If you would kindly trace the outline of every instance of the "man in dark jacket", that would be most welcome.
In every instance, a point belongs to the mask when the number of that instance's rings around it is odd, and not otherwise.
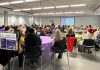
[[[30,28],[28,33],[25,39],[25,43],[26,47],[36,47],[41,45],[41,41],[40,37],[35,34],[34,29]]]
[[[28,57],[32,58],[36,58],[41,56],[42,52],[41,51],[40,45],[41,47],[41,41],[40,37],[35,34],[34,29],[30,28],[28,33],[25,38],[25,47],[26,45],[25,50],[25,54],[29,56]],[[39,59],[35,60],[32,59],[30,60],[32,65],[35,64],[33,63],[39,61],[37,60]]]

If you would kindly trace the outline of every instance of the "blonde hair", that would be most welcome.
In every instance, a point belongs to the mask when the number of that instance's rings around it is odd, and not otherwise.
[[[68,29],[68,33],[72,33],[73,31],[72,27],[69,27]]]
[[[54,40],[57,41],[64,39],[63,38],[61,31],[58,29],[56,29],[54,36]]]

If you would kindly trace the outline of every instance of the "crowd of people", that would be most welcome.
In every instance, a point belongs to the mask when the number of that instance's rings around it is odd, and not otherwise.
[[[41,26],[35,25],[29,26],[22,24],[24,25],[10,26],[4,26],[0,27],[0,32],[15,33],[16,33],[17,41],[16,40],[17,44],[17,47],[16,45],[17,51],[18,52],[14,51],[9,51],[3,49],[0,49],[0,65],[1,63],[4,67],[6,65],[11,58],[12,57],[15,55],[18,56],[19,62],[19,67],[22,67],[23,63],[22,65],[23,61],[23,56],[26,51],[32,51],[28,49],[32,49],[32,47],[39,47],[41,45],[42,41],[40,38],[40,36],[51,36],[53,40],[53,45],[56,41],[63,40],[63,38],[68,37],[75,37],[76,33],[79,34],[81,34],[84,41],[84,39],[94,39],[95,41],[95,50],[97,51],[99,50],[100,40],[100,28],[96,29],[95,29],[90,25],[85,27],[81,25],[80,27],[70,26],[56,26],[53,22],[51,25],[47,25],[43,26],[42,24]],[[62,53],[59,53],[58,58],[62,58]],[[39,54],[40,56],[42,52],[40,52]],[[7,53],[9,52],[10,54],[10,55]],[[41,49],[40,47],[39,51]],[[8,55],[10,56],[8,58]],[[34,53],[33,55],[35,55]],[[66,35],[63,35],[64,34]]]

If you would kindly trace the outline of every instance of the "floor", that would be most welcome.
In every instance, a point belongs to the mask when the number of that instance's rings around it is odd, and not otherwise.
[[[54,63],[54,59],[50,61],[49,60],[47,61],[43,60],[43,63],[42,70],[99,70],[100,66],[100,52],[98,52],[97,51],[96,56],[94,52],[91,54],[83,53],[75,52],[73,53],[69,53],[69,64],[68,66],[67,53],[64,53],[62,59],[57,59],[57,53],[55,56],[55,66]],[[26,64],[24,70],[41,70],[41,67],[35,68],[33,68],[27,65]],[[16,59],[15,63],[14,68],[13,70],[23,70],[23,68],[18,68],[18,62]],[[46,56],[45,58],[47,58]]]

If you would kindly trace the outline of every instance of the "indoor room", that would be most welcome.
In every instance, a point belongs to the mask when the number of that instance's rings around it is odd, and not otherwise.
[[[99,70],[100,62],[100,0],[0,0],[0,70],[95,70]]]

